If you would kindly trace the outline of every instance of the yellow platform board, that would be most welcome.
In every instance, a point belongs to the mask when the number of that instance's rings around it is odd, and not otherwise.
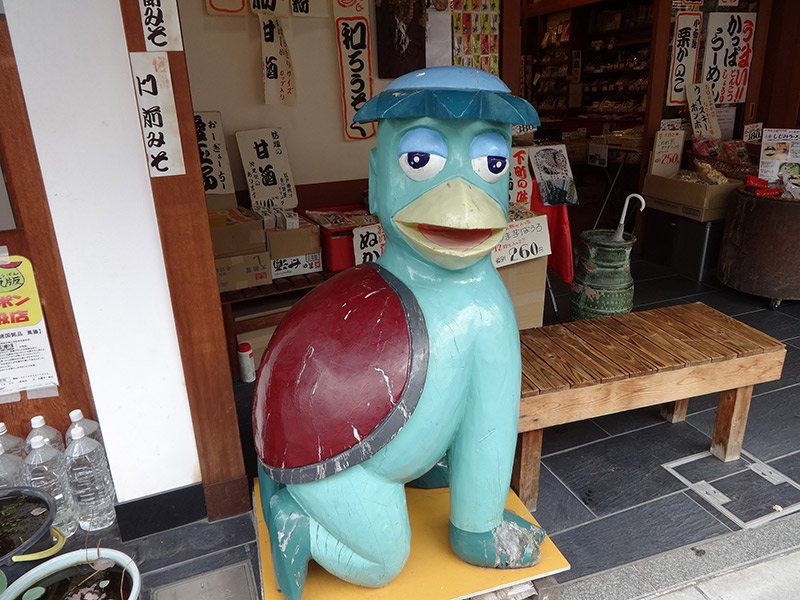
[[[407,500],[412,534],[410,556],[401,574],[385,587],[377,589],[364,588],[344,582],[330,574],[312,561],[309,566],[309,571],[303,595],[304,600],[390,600],[418,598],[429,600],[443,600],[462,599],[568,570],[569,564],[548,536],[541,548],[542,559],[535,567],[507,570],[474,567],[460,560],[451,550],[449,544],[449,492],[447,488],[428,490],[406,488]],[[269,536],[263,517],[257,479],[255,485],[255,511],[257,519],[258,540],[265,600],[281,600],[282,596],[276,587],[269,547]],[[511,490],[505,507],[528,519],[536,522],[516,495]]]

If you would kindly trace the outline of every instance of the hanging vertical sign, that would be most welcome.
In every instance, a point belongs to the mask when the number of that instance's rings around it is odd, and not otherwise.
[[[374,224],[353,228],[353,242],[355,261],[356,265],[368,262],[376,262],[383,253],[385,247],[386,239],[385,233],[379,222]]]
[[[530,191],[533,185],[533,182],[529,167],[528,150],[523,147],[514,147],[511,152],[510,187],[510,194],[509,203],[511,207],[518,206],[530,210]]]
[[[266,105],[273,105],[279,104],[292,106],[296,104],[296,92],[293,68],[283,30],[278,19],[264,14],[259,14],[262,46],[262,76]]]
[[[134,85],[151,177],[158,177],[185,174],[180,135],[167,54],[166,52],[129,52],[134,81]]]
[[[177,4],[177,0],[139,0],[139,5],[142,22],[146,51],[183,51],[182,39]]]
[[[699,43],[702,21],[702,13],[696,12],[681,12],[676,16],[673,44],[667,105],[672,106],[686,104],[685,86],[694,82],[698,58]]]
[[[249,0],[251,12],[257,15],[262,15],[276,17],[287,17],[291,16],[291,9],[290,0]]]
[[[58,380],[33,273],[32,265],[28,259],[20,256],[0,257],[0,396],[27,390],[45,388],[58,385]]]
[[[376,131],[375,123],[353,123],[355,112],[373,96],[372,61],[370,45],[370,24],[365,0],[334,0],[334,10],[342,88],[342,96],[344,115],[344,136],[347,141],[366,139],[374,136]]]
[[[724,13],[709,13],[708,18],[708,26],[703,67],[703,80],[711,85],[715,103],[740,103],[745,101],[753,50],[756,21],[756,13],[746,13],[726,12]]]
[[[328,17],[329,13],[327,0],[291,0],[292,16],[309,17]]]
[[[721,130],[718,121],[711,86],[707,83],[687,85],[686,94],[689,105],[690,118],[693,132],[696,137],[703,139],[709,138],[713,139],[717,139],[721,137]]]
[[[739,5],[739,0],[719,0],[719,7],[738,7]]]
[[[230,15],[238,16],[247,15],[247,0],[206,0],[206,9],[209,14],[213,15],[232,16]]]
[[[221,114],[217,112],[196,112],[194,115],[195,127],[205,192],[211,194],[222,194],[234,192],[230,166],[221,119]]]
[[[288,156],[282,144],[280,128],[242,131],[237,132],[236,137],[246,177],[253,210],[263,216],[266,213],[265,209],[274,207],[293,208],[298,206]]]

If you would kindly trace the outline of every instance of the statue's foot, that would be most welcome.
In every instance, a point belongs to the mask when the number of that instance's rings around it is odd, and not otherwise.
[[[469,532],[459,529],[450,522],[450,541],[452,549],[465,562],[478,566],[500,568],[519,568],[532,566],[539,562],[541,556],[539,547],[546,537],[543,529],[525,520],[509,510],[505,510],[502,523],[490,531],[484,532]]]
[[[282,490],[271,498],[270,502],[268,527],[273,565],[278,585],[286,600],[300,600],[307,574],[310,557],[310,539],[309,518],[287,490]]]

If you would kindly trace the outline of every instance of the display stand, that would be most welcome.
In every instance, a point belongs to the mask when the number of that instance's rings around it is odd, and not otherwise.
[[[407,499],[412,535],[410,557],[401,574],[386,587],[374,589],[359,587],[343,581],[331,575],[314,562],[310,564],[304,594],[306,598],[383,600],[424,597],[429,600],[457,600],[508,587],[518,583],[542,578],[568,570],[570,566],[549,537],[541,547],[542,559],[536,566],[523,569],[489,569],[472,566],[460,560],[450,549],[448,529],[449,501],[449,488],[429,490],[406,488]],[[256,480],[254,502],[257,519],[258,543],[265,600],[282,600],[282,595],[276,588],[270,553],[268,532],[263,518],[258,484]],[[506,507],[527,519],[535,521],[516,495],[510,491]]]

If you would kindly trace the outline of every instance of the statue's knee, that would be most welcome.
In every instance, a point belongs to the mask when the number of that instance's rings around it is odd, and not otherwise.
[[[363,572],[363,581],[361,585],[369,587],[381,587],[386,585],[396,578],[402,570],[408,558],[410,550],[410,544],[393,544],[391,550],[382,554],[381,560]]]

